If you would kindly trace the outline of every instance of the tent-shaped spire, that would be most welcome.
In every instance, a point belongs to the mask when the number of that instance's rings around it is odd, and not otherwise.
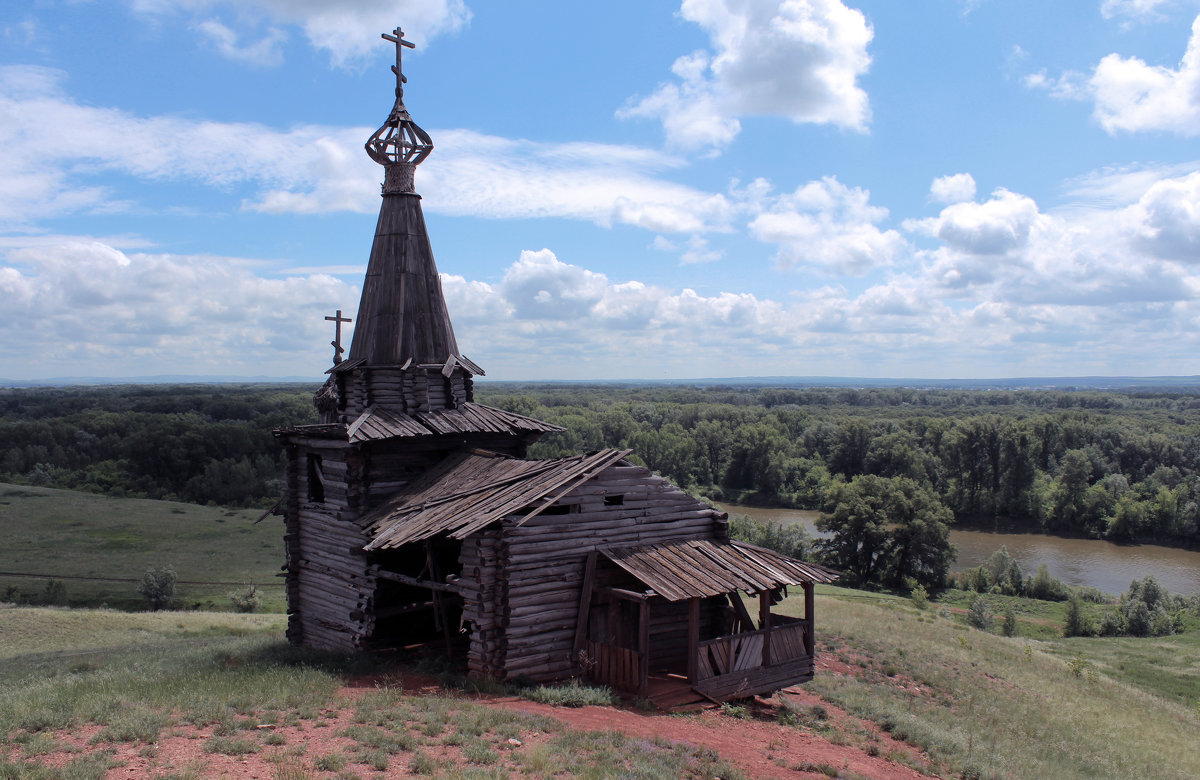
[[[365,144],[370,157],[385,168],[382,203],[348,358],[362,361],[369,366],[392,366],[442,364],[459,354],[423,218],[420,198],[413,189],[413,172],[434,148],[429,137],[412,119],[403,103],[403,86],[406,81],[400,68],[403,47],[412,47],[398,27],[393,34],[382,37],[396,44],[396,101],[386,121]]]

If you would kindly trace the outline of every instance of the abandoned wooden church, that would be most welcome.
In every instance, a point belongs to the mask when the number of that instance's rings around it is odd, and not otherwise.
[[[548,682],[579,675],[642,696],[655,675],[674,675],[708,698],[719,700],[770,692],[813,677],[813,583],[833,581],[836,572],[729,539],[727,516],[628,459],[629,451],[608,450],[553,460],[524,460],[527,446],[557,426],[473,402],[473,377],[484,372],[458,350],[414,185],[414,170],[433,149],[429,136],[413,121],[404,104],[401,53],[408,44],[398,29],[384,37],[396,44],[396,101],[387,121],[366,143],[368,155],[384,167],[382,203],[348,356],[341,360],[339,311],[333,369],[315,398],[321,422],[275,431],[287,450],[285,518],[290,641],[334,650],[376,649],[432,642],[467,665],[471,675]],[[804,619],[771,614],[771,607],[788,585],[804,589]],[[747,610],[740,593],[758,595],[757,610]]]

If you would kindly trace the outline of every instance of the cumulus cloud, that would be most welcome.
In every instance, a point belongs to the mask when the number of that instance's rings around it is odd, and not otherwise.
[[[1134,56],[1127,57],[1113,53],[1102,58],[1089,76],[1070,70],[1055,78],[1042,71],[1026,76],[1023,83],[1032,88],[1044,89],[1056,98],[1093,101],[1093,116],[1108,133],[1162,131],[1190,137],[1200,134],[1200,15],[1193,22],[1185,53],[1177,67],[1153,66]],[[1154,3],[1136,4],[1151,10],[1159,4]]]
[[[906,250],[906,242],[896,230],[879,228],[877,224],[888,216],[887,209],[869,204],[869,192],[863,189],[846,187],[833,176],[799,186],[794,192],[780,196],[750,222],[749,230],[759,240],[780,245],[776,260],[782,268],[791,268],[800,264],[832,272],[860,275],[871,269],[892,264]]]
[[[976,184],[974,178],[968,173],[961,173],[937,178],[931,183],[930,198],[937,202],[951,204],[973,200],[976,193]]]
[[[280,44],[284,33],[276,25],[291,25],[301,28],[312,46],[328,53],[334,65],[345,66],[378,51],[381,44],[380,33],[393,30],[397,19],[404,19],[406,38],[426,43],[441,34],[457,30],[470,20],[471,15],[463,0],[340,0],[336,4],[323,0],[144,0],[127,0],[134,11],[156,17],[180,14],[191,15],[194,24],[223,55],[240,60],[252,59],[259,64],[278,64],[281,60]],[[251,45],[239,45],[238,40],[262,36]]]
[[[0,254],[0,294],[4,297],[7,315],[0,324],[1,348],[9,361],[35,353],[44,372],[114,376],[147,373],[263,373],[294,374],[305,368],[318,375],[328,339],[323,315],[337,308],[349,308],[359,295],[354,288],[322,273],[269,278],[256,273],[251,264],[234,258],[125,252],[92,239],[58,243],[39,242]]]
[[[652,118],[661,121],[669,143],[683,149],[717,151],[729,143],[740,131],[739,116],[784,116],[798,123],[830,124],[864,132],[870,119],[869,98],[857,82],[871,64],[867,48],[874,34],[862,13],[836,0],[683,0],[680,16],[701,26],[708,34],[714,51],[698,51],[679,57],[671,68],[677,80],[661,84],[657,90],[619,111],[618,116]]]

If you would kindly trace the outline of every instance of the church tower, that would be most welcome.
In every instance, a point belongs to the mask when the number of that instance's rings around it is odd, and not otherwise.
[[[395,102],[385,122],[366,142],[367,154],[384,168],[381,206],[347,359],[342,359],[340,310],[334,318],[338,333],[329,379],[314,397],[321,423],[276,430],[287,449],[285,518],[290,641],[339,651],[388,644],[392,634],[411,634],[415,618],[403,611],[413,605],[388,603],[395,582],[438,575],[439,567],[450,567],[429,544],[420,553],[370,554],[362,550],[368,539],[358,525],[362,517],[453,452],[479,449],[522,458],[529,443],[559,427],[473,402],[473,378],[484,370],[460,353],[448,313],[414,181],[415,170],[434,150],[430,136],[413,120],[404,103],[403,49],[413,47],[398,28],[382,37],[396,45]],[[431,624],[443,624],[448,616],[436,610]]]

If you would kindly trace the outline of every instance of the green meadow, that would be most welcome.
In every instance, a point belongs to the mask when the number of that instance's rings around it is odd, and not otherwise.
[[[263,510],[237,509],[141,499],[114,498],[88,493],[0,483],[0,525],[4,530],[4,544],[0,546],[0,572],[26,573],[49,576],[17,577],[0,574],[0,595],[8,591],[10,599],[36,603],[45,593],[48,580],[56,578],[66,590],[66,602],[73,606],[108,606],[120,609],[144,609],[146,600],[136,592],[136,582],[148,569],[169,566],[177,572],[176,606],[191,609],[230,609],[229,593],[253,582],[260,590],[263,611],[282,611],[285,607],[282,579],[275,576],[283,562],[282,521],[273,515],[256,524]],[[102,578],[121,581],[67,579],[71,576]]]
[[[818,674],[809,687],[829,701],[880,725],[894,736],[923,749],[952,776],[1020,778],[1195,778],[1200,774],[1200,625],[1191,617],[1183,634],[1157,638],[1063,638],[1046,629],[1057,605],[1030,599],[1018,599],[1018,634],[1037,635],[1008,637],[967,627],[964,616],[935,601],[920,610],[909,599],[822,586],[817,602],[818,651],[857,670],[853,675]],[[802,613],[801,599],[792,596],[779,607],[782,612]]]

